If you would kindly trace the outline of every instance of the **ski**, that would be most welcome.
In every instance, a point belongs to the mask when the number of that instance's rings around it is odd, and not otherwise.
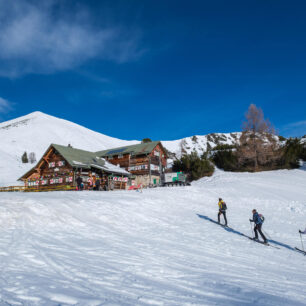
[[[301,253],[305,255],[306,257],[306,251],[300,249],[296,247],[295,248],[296,251]]]
[[[214,220],[210,218],[205,216],[205,218],[203,218],[215,224],[219,225],[223,227],[229,227],[227,225],[220,223],[219,222]],[[198,215],[200,217],[204,217],[199,215]]]
[[[272,245],[268,243],[265,244],[264,242],[257,240],[259,241],[254,240],[252,237],[245,235],[245,234],[238,231],[228,226],[229,225],[222,224],[206,216],[200,215],[198,215],[199,217],[211,222],[215,224],[219,225],[225,229],[227,231],[244,237],[254,241],[261,244],[268,246],[269,246],[276,249],[280,249],[279,247]]]
[[[253,241],[259,243],[263,245],[272,247],[273,248],[280,249],[280,248],[275,246],[268,243],[264,243],[264,242],[259,240],[255,240],[255,239],[248,236],[246,237]]]

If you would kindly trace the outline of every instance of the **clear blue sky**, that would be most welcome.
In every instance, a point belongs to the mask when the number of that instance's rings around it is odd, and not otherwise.
[[[244,114],[251,102],[259,106],[282,135],[295,137],[306,133],[306,1],[167,1],[115,1],[55,1],[14,1],[14,6],[10,1],[0,0],[0,121],[11,119],[37,110],[72,121],[105,134],[123,139],[141,139],[147,137],[164,140],[214,132],[230,132],[240,130]]]

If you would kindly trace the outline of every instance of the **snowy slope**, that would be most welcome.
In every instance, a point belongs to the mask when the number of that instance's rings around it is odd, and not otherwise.
[[[106,149],[112,147],[128,145],[138,143],[138,141],[127,141],[114,138],[98,133],[74,123],[38,112],[35,112],[28,115],[2,123],[0,123],[0,185],[12,185],[16,184],[16,180],[30,168],[34,166],[30,164],[23,165],[21,162],[21,156],[26,150],[27,153],[34,152],[38,160],[51,143],[66,145],[70,144],[74,147],[92,151],[96,151]]]
[[[6,193],[0,195],[0,267],[1,271],[0,286],[0,305],[198,305],[306,305],[306,257],[294,251],[292,247],[301,245],[298,230],[306,225],[306,171],[298,170],[256,173],[226,173],[218,170],[212,177],[202,179],[189,187],[145,189],[142,193],[132,191],[98,192]],[[257,208],[267,218],[263,228],[273,240],[272,244],[281,248],[277,249],[253,242],[238,233],[250,234],[249,218],[253,208]],[[229,224],[236,231],[229,231],[209,221],[205,217],[216,219],[217,209],[217,200],[221,195],[227,203]]]

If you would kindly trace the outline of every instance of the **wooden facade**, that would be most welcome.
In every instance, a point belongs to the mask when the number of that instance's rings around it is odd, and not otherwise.
[[[100,186],[102,190],[119,189],[126,189],[129,180],[127,172],[117,171],[113,169],[108,170],[101,159],[100,164],[91,163],[91,159],[96,162],[95,154],[91,152],[88,152],[71,148],[64,148],[63,146],[55,145],[51,145],[37,164],[37,165],[20,178],[24,183],[26,187],[30,187],[61,186],[76,186],[76,180],[79,175],[83,179],[84,189],[94,189],[96,181],[100,180]],[[78,154],[83,154],[82,159],[85,156],[88,161],[83,163],[75,161],[73,163],[65,157],[66,152],[73,152],[73,158],[77,159]],[[61,154],[62,150],[65,154]]]
[[[21,178],[24,182],[26,186],[31,187],[35,186],[58,185],[73,185],[75,182],[75,174],[74,170],[61,155],[57,153],[53,147],[50,147],[36,166],[27,173]]]
[[[155,144],[151,145],[149,151],[142,152],[142,149],[137,150],[137,145],[131,146],[127,146],[125,150],[121,153],[115,154],[111,152],[116,152],[116,149],[111,149],[107,152],[103,151],[102,156],[110,162],[123,168],[124,168],[134,176],[134,184],[141,184],[145,186],[152,185],[158,185],[160,182],[160,177],[165,171],[167,164],[167,155],[166,151],[160,142],[156,142]],[[138,145],[143,147],[143,144]],[[109,151],[113,154],[108,154]],[[129,147],[131,147],[130,151]]]

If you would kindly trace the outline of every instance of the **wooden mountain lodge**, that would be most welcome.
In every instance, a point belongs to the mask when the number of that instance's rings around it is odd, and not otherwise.
[[[47,187],[54,188],[62,186],[70,187],[72,190],[77,184],[77,180],[82,179],[84,185],[84,189],[93,189],[98,180],[100,184],[100,189],[106,190],[115,189],[126,189],[130,186],[155,186],[159,184],[161,180],[161,176],[164,172],[167,164],[167,154],[165,149],[159,141],[138,144],[95,152],[91,152],[74,148],[70,146],[64,146],[55,144],[51,144],[37,164],[20,178],[24,183],[25,187],[34,188]]]
[[[54,186],[76,186],[77,177],[81,177],[84,185],[84,189],[90,189],[94,187],[97,180],[99,180],[101,188],[105,190],[114,189],[126,189],[130,174],[129,172],[108,162],[95,153],[73,148],[70,146],[64,146],[55,144],[51,144],[43,156],[36,165],[19,179],[20,180],[24,181],[26,187]]]
[[[160,184],[161,176],[164,172],[167,165],[167,154],[165,149],[162,145],[160,141],[154,141],[146,143],[115,148],[97,152],[95,154],[100,157],[105,159],[114,165],[118,165],[132,174],[131,181],[132,185],[154,186]]]

